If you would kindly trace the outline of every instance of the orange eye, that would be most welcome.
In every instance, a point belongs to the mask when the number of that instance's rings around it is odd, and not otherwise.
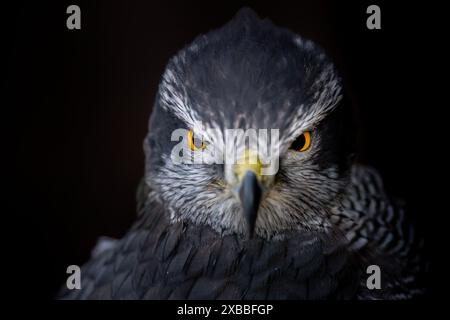
[[[194,138],[193,130],[191,128],[188,133],[188,142],[189,146],[192,151],[204,150],[206,148],[206,144],[202,142],[201,143],[201,144],[195,139]]]
[[[303,152],[309,149],[311,145],[311,133],[308,131],[306,131],[296,139],[293,143],[291,147],[291,149],[293,149],[300,152]]]

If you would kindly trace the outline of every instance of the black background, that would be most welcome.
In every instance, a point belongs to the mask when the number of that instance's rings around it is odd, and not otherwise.
[[[243,6],[250,6],[262,17],[269,17],[275,24],[286,27],[324,47],[339,69],[351,99],[358,111],[360,161],[374,166],[380,170],[390,193],[406,200],[410,216],[415,219],[428,244],[428,252],[432,259],[432,274],[437,275],[433,262],[438,251],[435,227],[438,213],[430,205],[433,189],[427,178],[430,174],[429,156],[435,153],[430,141],[432,124],[427,111],[434,108],[431,101],[435,89],[429,68],[439,57],[436,44],[441,40],[436,26],[438,7],[404,3],[395,5],[377,1],[343,2],[301,0],[289,2],[223,2],[69,1],[23,3],[2,10],[2,23],[6,22],[4,42],[6,76],[2,76],[3,102],[3,117],[6,145],[12,149],[11,165],[4,168],[11,181],[5,207],[14,222],[1,224],[3,231],[13,233],[6,246],[14,248],[8,265],[21,271],[20,278],[31,285],[39,298],[52,298],[65,279],[65,268],[71,264],[83,264],[99,235],[121,237],[135,218],[135,189],[143,173],[144,161],[142,144],[158,83],[169,58],[198,35],[223,25]],[[380,5],[382,14],[382,30],[366,29],[366,7],[374,3]],[[71,4],[79,4],[82,14],[82,30],[66,29],[66,7]],[[429,282],[434,293],[439,283]]]

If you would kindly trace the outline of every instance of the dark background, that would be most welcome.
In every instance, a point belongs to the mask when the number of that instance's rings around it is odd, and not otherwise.
[[[158,83],[169,58],[198,35],[223,25],[244,5],[252,7],[261,17],[269,17],[272,21],[320,44],[335,62],[343,77],[347,91],[358,112],[360,161],[374,166],[380,170],[390,193],[406,200],[409,212],[427,241],[433,275],[437,238],[435,230],[436,212],[430,206],[433,189],[427,179],[430,174],[428,156],[434,152],[429,140],[432,135],[426,111],[431,109],[432,78],[428,71],[433,60],[438,59],[435,53],[438,34],[433,27],[435,14],[441,9],[432,6],[401,4],[394,6],[379,1],[343,2],[300,0],[291,3],[277,2],[199,2],[185,3],[142,1],[64,1],[24,3],[2,10],[1,14],[7,35],[3,39],[7,74],[2,77],[3,117],[6,145],[12,149],[11,166],[5,167],[6,175],[11,181],[6,200],[8,214],[15,222],[2,224],[3,233],[12,232],[5,247],[13,248],[8,265],[21,271],[19,278],[32,285],[39,297],[52,298],[65,279],[66,266],[85,262],[99,235],[122,237],[135,218],[135,191],[144,167],[142,144]],[[382,15],[382,30],[366,29],[366,9],[369,4],[380,4]],[[66,29],[66,7],[77,3],[81,8],[82,30]],[[438,285],[430,280],[432,292]]]

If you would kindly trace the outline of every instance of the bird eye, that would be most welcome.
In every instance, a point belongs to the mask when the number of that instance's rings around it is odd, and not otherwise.
[[[311,144],[311,133],[308,131],[306,131],[296,139],[291,146],[291,149],[293,149],[300,152],[303,152],[309,149]]]
[[[206,144],[205,143],[194,138],[193,130],[191,128],[188,133],[188,142],[189,146],[192,151],[204,150],[206,148]]]

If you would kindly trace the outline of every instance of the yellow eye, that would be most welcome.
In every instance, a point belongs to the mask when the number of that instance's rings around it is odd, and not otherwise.
[[[192,151],[204,150],[206,148],[206,144],[202,142],[200,146],[197,140],[196,142],[196,139],[194,139],[193,130],[191,128],[188,133],[188,142],[189,146]]]
[[[291,146],[291,149],[293,149],[300,152],[303,152],[309,149],[311,145],[311,133],[308,131],[306,131],[296,139]]]

